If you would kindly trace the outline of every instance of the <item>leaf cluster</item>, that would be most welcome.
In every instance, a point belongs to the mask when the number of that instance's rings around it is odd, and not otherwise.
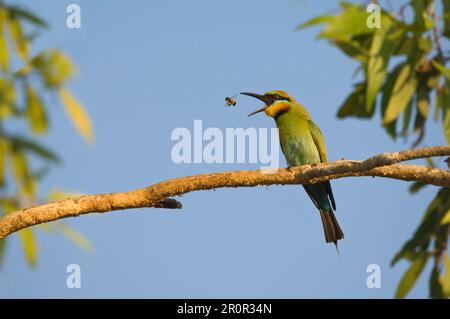
[[[325,39],[357,64],[358,81],[338,110],[337,117],[342,119],[352,117],[363,119],[371,119],[379,111],[382,127],[393,140],[416,133],[417,139],[413,146],[420,144],[425,136],[426,123],[431,120],[442,125],[443,132],[450,145],[450,69],[445,66],[450,59],[442,47],[442,41],[450,40],[450,0],[442,0],[439,4],[442,12],[437,12],[437,1],[429,0],[412,0],[402,4],[398,12],[377,6],[375,12],[367,12],[366,6],[342,2],[338,13],[321,15],[299,25],[298,29],[319,25],[323,26],[318,36],[319,39]],[[429,260],[435,260],[429,280],[430,296],[434,298],[450,298],[450,265],[447,248],[450,225],[450,190],[442,187],[429,205],[420,224],[411,239],[407,241],[393,259],[392,266],[402,259],[410,261],[410,266],[401,280],[395,297],[404,298],[413,286]],[[409,190],[414,194],[426,185],[415,182]],[[379,19],[380,28],[374,27],[372,19]],[[430,167],[435,164],[429,161]]]
[[[67,87],[69,81],[76,73],[76,68],[67,55],[58,49],[47,49],[33,54],[32,45],[37,36],[48,29],[48,25],[42,18],[27,10],[14,5],[7,5],[0,1],[0,216],[40,202],[38,188],[39,184],[51,167],[61,162],[57,154],[38,140],[50,130],[49,101],[52,95],[56,95],[80,134],[89,141],[93,141],[93,133],[90,119],[83,107],[75,98]],[[37,258],[37,244],[33,229],[25,229],[19,232],[26,259],[31,266],[35,265]],[[81,243],[82,236],[66,226],[55,228],[63,234]],[[5,251],[6,240],[0,240],[0,264]],[[88,246],[84,242],[82,246]]]

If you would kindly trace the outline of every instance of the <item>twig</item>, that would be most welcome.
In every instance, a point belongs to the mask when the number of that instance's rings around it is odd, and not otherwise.
[[[437,51],[439,60],[439,62],[442,62],[444,59],[444,54],[442,49],[441,40],[438,31],[438,18],[434,8],[433,11],[431,14],[431,15],[434,19],[433,34],[433,36]]]

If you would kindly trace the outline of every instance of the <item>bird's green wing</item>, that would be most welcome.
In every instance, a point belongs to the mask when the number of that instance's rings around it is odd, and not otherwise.
[[[323,163],[327,162],[326,148],[324,138],[321,131],[320,130],[316,124],[312,121],[308,121],[308,125],[310,129],[311,135],[318,150],[320,158]],[[334,210],[336,210],[336,206],[334,196],[332,191],[330,182],[329,181],[322,183],[325,187],[326,194],[327,194],[332,206]]]
[[[321,131],[313,121],[308,121],[308,125],[310,130],[311,135],[313,139],[317,149],[318,149],[321,162],[327,162],[327,159],[326,150],[324,138]]]

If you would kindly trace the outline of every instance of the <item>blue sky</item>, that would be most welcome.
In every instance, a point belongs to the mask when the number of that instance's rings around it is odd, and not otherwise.
[[[194,119],[202,119],[204,127],[268,127],[274,127],[273,121],[263,115],[246,118],[259,104],[249,98],[239,98],[237,108],[224,108],[224,97],[243,91],[265,92],[274,89],[285,89],[307,108],[326,137],[329,161],[343,158],[362,159],[377,153],[407,148],[411,142],[392,142],[380,127],[380,121],[338,120],[334,114],[352,87],[355,64],[325,42],[315,40],[318,28],[295,32],[296,25],[320,13],[337,9],[337,2],[304,0],[292,1],[105,1],[78,1],[82,11],[82,28],[70,31],[65,25],[67,5],[75,2],[43,0],[30,2],[22,0],[16,2],[36,11],[50,23],[51,29],[40,37],[34,49],[56,47],[66,51],[81,71],[70,87],[92,116],[97,140],[93,146],[86,145],[76,133],[61,106],[56,103],[51,107],[52,131],[43,141],[58,150],[65,162],[53,171],[40,188],[42,195],[57,187],[91,194],[128,190],[143,187],[165,179],[198,173],[259,168],[260,164],[173,164],[170,155],[174,143],[170,138],[171,131],[178,127],[192,128]],[[376,178],[347,178],[332,182],[337,205],[337,217],[347,237],[340,244],[340,259],[332,245],[325,245],[319,215],[300,186],[279,186],[197,192],[180,197],[183,210],[140,209],[84,216],[65,221],[89,238],[94,246],[94,252],[85,252],[61,236],[38,231],[39,257],[37,268],[31,269],[26,265],[17,235],[10,236],[5,262],[0,271],[0,297],[104,297],[171,298],[246,297],[284,298],[325,297],[390,298],[408,264],[402,261],[394,269],[389,266],[391,258],[416,227],[436,188],[429,187],[416,196],[408,195],[406,182]],[[73,262],[81,266],[82,288],[67,289],[65,268]],[[366,267],[373,262],[381,266],[381,289],[368,289]],[[441,126],[429,123],[425,145],[445,145]],[[427,297],[429,267],[409,296]]]

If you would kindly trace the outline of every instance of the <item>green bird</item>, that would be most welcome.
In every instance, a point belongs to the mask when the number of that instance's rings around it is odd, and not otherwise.
[[[241,93],[258,99],[264,102],[265,106],[248,115],[251,116],[260,112],[265,112],[267,116],[274,118],[279,131],[281,148],[289,167],[307,164],[314,164],[327,162],[327,158],[325,144],[323,136],[319,128],[312,120],[307,110],[284,91],[277,90],[271,91],[262,95],[254,93]],[[320,213],[324,231],[325,239],[327,243],[333,242],[337,246],[337,241],[345,237],[338,223],[334,214],[336,206],[330,182],[326,182],[306,185],[302,185],[312,201]]]

